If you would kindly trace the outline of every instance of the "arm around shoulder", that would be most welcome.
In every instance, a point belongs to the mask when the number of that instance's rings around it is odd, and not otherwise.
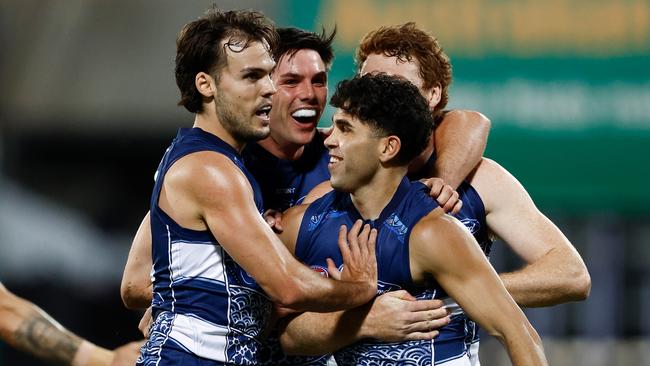
[[[526,266],[518,271],[500,274],[507,289],[521,306],[549,306],[569,301],[584,300],[590,293],[591,281],[587,268],[580,255],[568,239],[553,222],[548,219],[536,206],[530,196],[516,178],[496,162],[484,158],[474,173],[470,182],[480,195],[486,209],[486,218],[489,229],[500,238],[519,256],[526,262]]]
[[[441,178],[456,189],[479,162],[485,150],[491,124],[490,120],[482,114],[474,111],[455,110],[447,113],[436,129],[435,136],[436,155],[435,170],[431,175]]]

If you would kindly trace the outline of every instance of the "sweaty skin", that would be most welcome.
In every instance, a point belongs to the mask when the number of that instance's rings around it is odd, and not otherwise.
[[[413,283],[426,286],[434,279],[457,302],[470,317],[504,344],[514,365],[545,365],[546,361],[540,338],[506,290],[473,237],[458,220],[445,214],[441,208],[436,208],[414,225],[410,234],[409,245],[410,272]],[[378,138],[367,124],[339,109],[334,118],[334,130],[325,143],[333,157],[328,167],[332,175],[332,186],[343,192],[349,192],[351,201],[361,216],[367,219],[376,219],[393,196],[398,185],[406,173],[406,166],[390,164],[398,153],[401,145],[400,140],[393,136]],[[332,351],[341,345],[341,340],[354,341],[363,338],[364,313],[357,308],[352,311],[326,314],[304,313],[290,319],[281,336],[282,347],[290,354],[323,354]],[[305,205],[289,209],[284,220],[285,229],[280,238],[292,249],[291,241],[295,243],[305,211]],[[315,241],[312,245],[329,245]],[[308,329],[318,329],[317,335]]]

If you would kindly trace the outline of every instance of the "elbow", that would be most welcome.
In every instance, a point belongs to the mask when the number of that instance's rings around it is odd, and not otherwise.
[[[583,268],[578,275],[573,277],[571,288],[572,300],[577,301],[584,301],[589,297],[591,288],[591,278],[586,268]]]
[[[152,295],[151,288],[149,287],[142,289],[138,289],[134,286],[128,283],[122,283],[120,290],[121,299],[126,308],[130,310],[136,310],[146,308],[151,305]]]
[[[476,126],[477,124],[477,129],[483,134],[486,136],[489,135],[489,132],[491,128],[491,120],[484,115],[482,113],[473,111],[474,112],[468,112],[472,114],[471,119],[471,120],[475,121]]]
[[[476,131],[479,131],[484,134],[488,135],[491,128],[491,120],[483,114],[477,111],[465,110],[460,111],[464,117],[464,120],[468,123],[472,124]]]
[[[133,295],[130,290],[127,286],[122,285],[121,290],[120,288],[120,293],[122,301],[125,307],[130,310],[136,310],[137,308],[135,303],[136,303]]]
[[[303,302],[300,295],[298,293],[291,291],[282,291],[276,295],[272,300],[278,305],[285,308],[294,309],[300,309],[300,304]]]
[[[279,279],[269,280],[266,284],[260,283],[261,286],[269,296],[273,302],[282,307],[299,310],[301,306],[306,300],[306,295],[295,276],[289,274],[285,274],[283,279]]]
[[[279,337],[281,347],[283,352],[287,355],[301,355],[301,350],[297,342],[290,335],[285,332]]]

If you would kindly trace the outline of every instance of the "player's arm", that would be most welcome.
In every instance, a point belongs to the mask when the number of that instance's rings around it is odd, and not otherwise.
[[[490,334],[496,337],[506,348],[513,365],[546,365],[541,339],[507,291],[475,240],[457,219],[443,214],[441,209],[436,209],[414,227],[409,241],[411,270],[414,281],[422,283],[431,280],[432,276],[473,320],[477,322]]]
[[[64,328],[36,305],[13,294],[0,283],[0,339],[15,348],[47,361],[67,365],[84,366],[108,366],[113,362],[128,360],[131,364],[136,362],[138,345],[134,343],[121,347],[117,353],[111,351],[95,345],[82,339]]]
[[[472,111],[455,110],[447,113],[436,129],[435,134],[436,161],[431,176],[441,178],[455,189],[469,174],[479,162],[484,153],[491,124],[490,120],[481,113]]]
[[[405,291],[396,291],[379,296],[366,305],[350,310],[326,313],[306,312],[284,318],[280,323],[281,343],[286,354],[315,355],[330,353],[364,338],[372,337],[386,342],[412,340],[431,339],[438,334],[437,329],[447,324],[449,320],[440,300],[417,301]],[[285,229],[279,236],[289,250],[294,254],[300,225],[308,204],[304,204],[287,209],[282,216]],[[305,201],[311,202],[331,190],[330,182],[326,181],[317,186],[310,192]]]
[[[123,302],[128,309],[137,309],[146,308],[151,305],[152,298],[153,284],[150,277],[150,272],[152,268],[152,242],[150,220],[150,213],[148,212],[141,223],[135,236],[128,256],[123,275],[120,291]]]
[[[272,299],[279,305],[297,310],[330,311],[356,307],[370,300],[376,291],[377,274],[374,253],[374,241],[358,239],[359,229],[351,230],[346,243],[338,242],[346,261],[347,278],[344,282],[324,278],[297,261],[276,236],[258,212],[253,200],[252,188],[242,173],[224,156],[208,152],[189,154],[185,173],[174,183],[179,185],[175,190],[184,192],[189,200],[197,205],[197,213],[229,255],[250,274]]]
[[[528,307],[548,306],[571,301],[583,300],[588,297],[591,285],[589,273],[580,255],[562,232],[543,214],[538,209],[522,185],[509,173],[497,163],[488,159],[483,159],[470,181],[479,193],[486,207],[486,217],[488,226],[492,232],[508,244],[527,264],[521,269],[514,272],[499,274],[509,292],[518,304]]]
[[[449,323],[449,319],[446,309],[442,308],[443,303],[439,300],[422,300],[416,301],[407,291],[394,291],[382,295],[374,299],[370,303],[354,309],[329,313],[319,313],[307,312],[285,319],[280,328],[280,339],[283,349],[287,354],[310,355],[317,355],[331,353],[365,338],[372,338],[387,342],[433,339],[438,333],[437,329]]]

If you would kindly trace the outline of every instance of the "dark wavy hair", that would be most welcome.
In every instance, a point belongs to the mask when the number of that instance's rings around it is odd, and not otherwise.
[[[272,55],[278,43],[278,36],[273,22],[260,12],[248,10],[222,11],[216,8],[212,8],[203,16],[196,20],[185,25],[180,32],[177,41],[177,48],[175,74],[176,81],[181,93],[181,100],[177,103],[193,113],[198,113],[203,111],[202,97],[195,86],[195,77],[200,72],[207,72],[218,81],[221,70],[227,64],[227,57],[225,47],[234,52],[240,52],[245,49],[253,42],[265,42],[269,47],[269,51]],[[222,41],[228,39],[225,45],[221,46]]]
[[[279,44],[274,53],[274,58],[278,63],[280,58],[286,55],[290,57],[300,50],[305,49],[316,51],[328,69],[331,65],[334,56],[332,44],[336,34],[336,26],[328,36],[324,27],[320,34],[292,27],[277,28],[279,39]]]
[[[421,29],[413,22],[395,26],[385,26],[371,32],[364,36],[356,53],[356,63],[359,70],[369,55],[375,54],[384,55],[388,57],[396,57],[400,60],[406,62],[416,61],[419,67],[419,74],[423,81],[423,89],[428,90],[439,84],[441,88],[441,100],[434,109],[434,114],[438,114],[446,107],[448,100],[448,88],[452,80],[452,68],[449,57],[445,53],[435,37]]]
[[[369,74],[342,81],[338,84],[335,92],[330,101],[331,105],[344,111],[372,128],[377,136],[383,137],[393,135],[397,136],[401,142],[401,148],[396,157],[397,164],[406,165],[423,151],[433,130],[435,122],[426,100],[415,85],[401,77],[378,74]]]

